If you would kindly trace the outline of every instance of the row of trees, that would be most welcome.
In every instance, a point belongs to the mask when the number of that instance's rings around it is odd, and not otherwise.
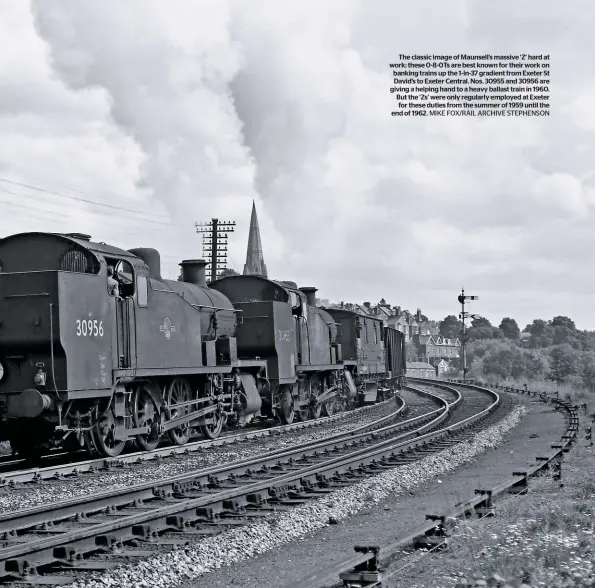
[[[515,320],[509,317],[503,318],[498,327],[493,326],[488,319],[481,317],[474,319],[466,332],[467,364],[473,374],[477,376],[494,376],[500,378],[512,378],[529,380],[538,379],[548,379],[554,382],[587,387],[595,391],[595,332],[578,330],[573,320],[565,316],[557,316],[549,321],[536,319],[525,327],[522,334]],[[452,314],[439,323],[440,333],[445,336],[461,338],[462,323]],[[452,365],[456,369],[461,369],[460,360],[458,365]]]
[[[466,341],[472,341],[486,339],[492,339],[505,338],[513,340],[519,340],[520,336],[520,330],[516,321],[509,317],[504,317],[498,327],[492,326],[489,320],[483,317],[478,317],[472,320],[471,325],[466,331]],[[449,315],[439,323],[440,334],[449,338],[460,338],[462,333],[462,323],[458,318],[453,315]]]

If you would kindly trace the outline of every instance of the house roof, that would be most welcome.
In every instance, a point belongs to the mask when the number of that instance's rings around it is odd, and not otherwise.
[[[434,369],[432,365],[426,362],[408,362],[407,364],[407,368],[416,368],[429,369],[433,370]]]

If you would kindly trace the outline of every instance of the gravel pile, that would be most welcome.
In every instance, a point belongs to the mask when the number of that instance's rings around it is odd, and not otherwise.
[[[479,454],[501,443],[505,434],[519,423],[528,410],[523,406],[518,406],[497,423],[476,434],[472,440],[460,443],[416,462],[387,471],[346,488],[334,492],[322,498],[286,512],[272,515],[265,520],[227,531],[217,536],[198,541],[190,547],[156,555],[133,565],[123,566],[72,584],[69,588],[103,588],[107,586],[132,587],[170,587],[206,573],[268,551],[327,526],[330,518],[342,520],[364,509],[373,507],[390,495],[397,495],[412,491],[416,487],[469,461]]]
[[[40,486],[7,487],[0,496],[0,513],[24,509],[86,495],[111,489],[123,488],[186,473],[191,471],[219,465],[246,458],[260,456],[265,453],[286,448],[292,448],[299,444],[319,440],[348,431],[376,420],[393,412],[396,408],[395,402],[389,402],[354,414],[325,426],[298,430],[281,435],[263,437],[235,444],[215,447],[158,461],[147,461],[97,473],[81,474],[77,477],[46,481]],[[408,414],[406,419],[422,413],[424,405],[420,403]],[[425,410],[430,410],[431,403],[426,400]]]

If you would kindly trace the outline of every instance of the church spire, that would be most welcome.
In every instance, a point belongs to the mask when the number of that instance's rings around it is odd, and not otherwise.
[[[243,272],[244,275],[255,275],[267,278],[267,270],[264,262],[263,253],[255,204],[253,199],[253,204],[250,224],[248,244],[246,259],[246,263]]]

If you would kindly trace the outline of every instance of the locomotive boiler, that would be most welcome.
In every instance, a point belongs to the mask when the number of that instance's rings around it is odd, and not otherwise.
[[[165,434],[173,444],[185,444],[195,428],[207,437],[217,437],[225,422],[244,424],[260,412],[262,390],[267,387],[265,360],[238,357],[235,333],[240,313],[223,294],[206,286],[203,260],[182,261],[183,282],[162,279],[158,252],[152,249],[125,250],[91,241],[89,236],[78,234],[24,233],[0,239],[0,438],[9,440],[18,453],[26,457],[36,457],[55,445],[74,450],[83,447],[104,456],[118,455],[129,440],[142,450],[154,449]],[[118,296],[111,296],[108,290],[109,279],[118,282]]]

